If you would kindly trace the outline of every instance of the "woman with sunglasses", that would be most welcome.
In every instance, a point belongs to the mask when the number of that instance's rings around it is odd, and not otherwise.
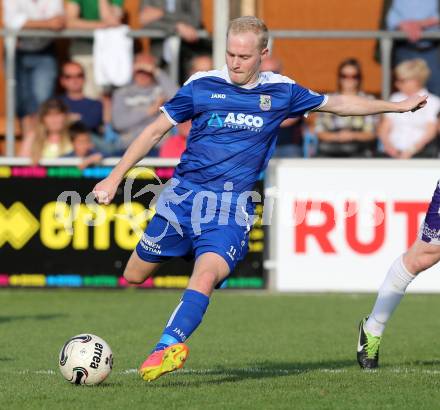
[[[374,151],[375,131],[375,116],[348,116],[342,117],[330,113],[318,112],[316,120],[315,129],[318,139],[318,156],[323,157],[371,157]],[[361,91],[362,77],[361,68],[359,62],[355,59],[350,58],[342,62],[338,68],[338,92],[332,95],[355,95],[372,98]]]
[[[384,154],[388,157],[405,159],[414,157],[425,158],[437,157],[438,149],[436,138],[438,125],[438,114],[440,110],[440,98],[430,93],[425,89],[425,85],[430,75],[430,70],[425,61],[421,59],[411,59],[403,62],[396,66],[395,71],[395,84],[398,91],[390,96],[390,100],[394,102],[402,101],[409,96],[416,95],[428,95],[427,103],[424,110],[421,111],[405,113],[400,116],[396,116],[392,114],[384,114],[378,129],[378,135],[383,145]]]

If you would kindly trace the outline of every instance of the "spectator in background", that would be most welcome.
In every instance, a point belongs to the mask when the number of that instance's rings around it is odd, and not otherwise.
[[[89,131],[87,127],[79,121],[70,125],[68,131],[72,146],[72,151],[64,156],[66,158],[81,158],[82,160],[78,167],[78,168],[83,169],[91,165],[100,163],[103,158],[103,154],[96,150]]]
[[[197,31],[202,28],[201,17],[201,4],[200,0],[142,0],[141,4],[139,20],[140,24],[143,28],[164,30],[170,36],[178,36],[182,40],[180,52],[180,79],[183,80],[189,71],[188,63],[195,55],[211,53],[211,43],[207,40],[200,40]],[[151,51],[158,61],[161,66],[163,62],[170,64],[170,57],[168,50],[171,45],[170,40],[155,39],[151,41]]]
[[[59,99],[49,99],[40,106],[37,123],[35,132],[25,137],[21,149],[20,156],[30,157],[35,164],[42,158],[57,158],[66,154],[72,150],[72,145],[67,131],[68,127],[68,109]]]
[[[281,124],[279,129],[275,151],[273,157],[276,158],[288,158],[303,157],[303,125],[304,125],[302,117],[300,118],[291,118],[284,120]],[[260,71],[270,71],[276,73],[282,73],[282,64],[280,60],[272,56],[267,56],[262,61]]]
[[[159,157],[166,158],[180,158],[186,148],[187,138],[190,132],[191,126],[191,120],[185,122],[177,124],[177,134],[172,136],[168,137],[161,146],[159,150]]]
[[[87,98],[84,93],[85,73],[82,66],[78,62],[72,61],[68,61],[62,65],[60,80],[60,84],[65,92],[60,98],[63,102],[74,115],[71,115],[71,120],[80,121],[91,131],[96,134],[100,134],[103,121],[103,106],[101,101],[93,99]]]
[[[116,147],[120,150],[125,150],[128,146],[141,132],[145,127],[156,119],[159,114],[159,109],[162,104],[176,93],[177,89],[177,85],[173,84],[167,75],[161,70],[157,68],[154,57],[147,54],[139,54],[135,56],[133,68],[133,82],[129,85],[118,89],[113,93],[112,108],[112,122],[114,130],[121,135]]]
[[[211,56],[206,54],[202,54],[193,57],[190,62],[187,77],[188,78],[192,75],[198,72],[205,71],[209,71],[213,69],[213,61]]]
[[[16,92],[17,114],[21,120],[22,132],[24,136],[34,131],[36,119],[36,114],[40,105],[53,95],[57,74],[57,62],[55,54],[54,41],[48,38],[29,37],[20,39],[17,44],[16,63]],[[3,19],[5,28],[14,30],[30,29],[63,30],[65,23],[63,0],[3,0]]]
[[[375,134],[375,124],[376,120],[374,116],[338,116],[330,113],[318,112],[316,118],[315,129],[318,139],[318,156],[325,157],[371,157],[374,153],[376,137]],[[355,95],[373,99],[375,97],[367,95],[361,91],[362,85],[362,73],[360,63],[355,59],[347,59],[340,64],[338,68],[338,91],[335,95]]]
[[[395,41],[393,58],[396,65],[406,60],[420,58],[426,61],[430,69],[432,74],[427,84],[428,90],[434,94],[440,95],[440,73],[439,40],[421,40],[422,32],[439,30],[439,26],[440,0],[384,0],[381,28],[389,30],[400,30],[405,32],[407,36],[407,40]]]
[[[122,8],[123,4],[123,0],[67,0],[66,7],[67,27],[71,29],[92,30],[119,26],[122,20],[123,14]],[[94,80],[93,61],[93,39],[74,39],[71,43],[70,53],[71,59],[81,64],[84,69],[86,81],[84,89],[84,94],[91,98],[98,98],[102,91],[96,84]]]
[[[405,159],[413,157],[436,157],[437,153],[437,145],[435,139],[437,135],[438,119],[437,119],[440,108],[440,98],[428,92],[424,87],[430,75],[430,71],[425,61],[421,59],[415,59],[400,63],[395,69],[395,79],[398,92],[391,95],[390,100],[395,102],[404,100],[407,96],[416,95],[428,95],[427,103],[423,110],[396,115],[391,113],[384,114],[378,130],[379,137],[383,144],[385,154],[390,157]]]

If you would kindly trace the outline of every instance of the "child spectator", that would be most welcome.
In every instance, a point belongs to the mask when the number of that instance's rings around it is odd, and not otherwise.
[[[68,127],[68,111],[66,106],[58,99],[50,99],[41,105],[39,110],[37,123],[35,132],[27,135],[24,140],[21,149],[20,156],[30,157],[34,163],[38,163],[41,158],[57,158],[62,156],[71,151],[72,147],[69,136],[67,131]]]
[[[98,151],[96,150],[89,131],[85,125],[80,122],[76,122],[69,126],[68,130],[72,145],[73,149],[70,153],[63,156],[69,158],[81,158],[82,162],[78,166],[81,170],[91,165],[98,164],[103,159],[103,155]]]
[[[204,71],[209,71],[213,69],[213,61],[211,56],[206,54],[201,54],[203,55],[198,55],[193,57],[190,62],[189,69],[187,77],[188,78],[197,72]]]

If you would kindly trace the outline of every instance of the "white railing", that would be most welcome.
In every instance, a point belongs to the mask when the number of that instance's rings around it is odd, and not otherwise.
[[[169,158],[161,158],[149,157],[143,159],[136,164],[136,166],[153,167],[175,167],[179,163],[179,159]],[[39,165],[44,166],[78,166],[82,163],[82,158],[57,158],[53,159],[43,159],[39,161]],[[30,158],[16,157],[0,157],[0,166],[32,166],[33,164]],[[116,166],[120,159],[120,157],[109,157],[102,160],[99,165],[104,166],[112,167]]]

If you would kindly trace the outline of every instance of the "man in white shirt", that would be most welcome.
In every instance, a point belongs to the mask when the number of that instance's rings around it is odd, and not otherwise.
[[[17,114],[22,120],[22,129],[24,136],[33,132],[35,116],[39,106],[53,95],[57,74],[57,63],[54,51],[53,40],[46,38],[28,37],[19,39],[17,46],[16,66]],[[3,19],[5,28],[13,30],[31,29],[62,30],[65,25],[63,0],[15,0],[13,1],[3,1]]]
[[[439,40],[434,40],[422,39],[422,34],[434,31],[438,31],[440,26],[440,0],[425,0],[421,1],[413,0],[383,0],[383,11],[381,29],[403,31],[406,38],[397,40],[393,44],[393,64],[396,65],[407,60],[419,58],[423,59],[428,65],[432,74],[427,82],[426,87],[432,94],[440,95],[440,77]]]

